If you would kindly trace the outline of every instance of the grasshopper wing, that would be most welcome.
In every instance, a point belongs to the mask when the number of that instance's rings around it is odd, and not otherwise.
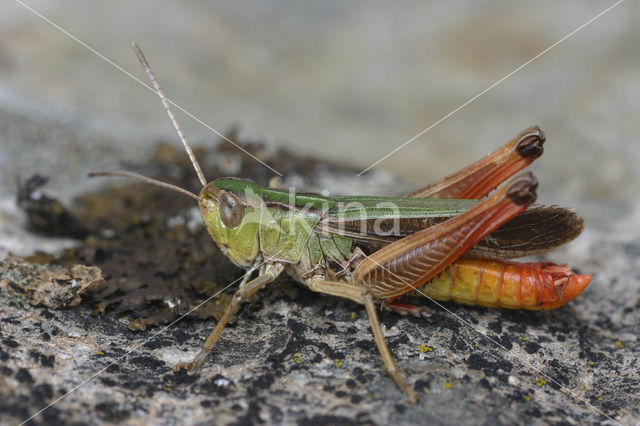
[[[344,213],[330,215],[322,220],[319,227],[322,231],[350,237],[367,253],[371,253],[399,239],[442,222],[467,210],[476,204],[477,200],[427,199],[402,199],[378,197],[358,197],[358,201],[363,203],[363,215]],[[571,209],[557,206],[534,205],[490,234],[469,250],[463,257],[482,259],[503,259],[523,257],[544,252],[570,242],[580,234],[584,227],[584,220]],[[402,200],[398,205],[399,210],[393,214],[387,209],[379,207],[375,208],[369,203],[392,203]]]

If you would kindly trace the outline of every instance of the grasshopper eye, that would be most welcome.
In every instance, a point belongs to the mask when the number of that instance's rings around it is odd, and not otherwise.
[[[233,228],[239,225],[243,217],[244,211],[244,207],[235,195],[225,192],[219,195],[218,200],[220,207],[220,216],[224,225],[228,227]]]

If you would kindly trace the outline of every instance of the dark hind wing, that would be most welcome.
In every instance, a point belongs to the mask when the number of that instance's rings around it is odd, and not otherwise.
[[[563,207],[534,205],[495,231],[464,254],[462,258],[491,259],[503,259],[523,257],[547,251],[571,241],[581,233],[584,227],[584,220],[572,210]],[[398,239],[439,223],[451,217],[444,215],[440,217],[418,218],[404,218],[393,220],[352,220],[326,224],[323,230],[327,232],[350,236],[366,253],[371,253]]]
[[[581,233],[584,227],[584,220],[572,210],[556,206],[533,206],[495,231],[467,252],[463,257],[470,258],[495,258],[499,259],[523,257],[547,251],[571,241]]]

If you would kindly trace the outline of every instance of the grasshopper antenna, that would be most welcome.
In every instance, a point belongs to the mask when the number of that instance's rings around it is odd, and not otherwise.
[[[195,199],[201,203],[202,198],[195,194],[189,191],[172,184],[153,179],[137,173],[119,170],[109,170],[107,171],[101,171],[91,172],[87,175],[90,177],[107,176],[116,176],[130,178],[134,179],[153,185],[175,191],[183,194]]]
[[[179,137],[183,144],[202,185],[205,186],[207,183],[200,166],[195,157],[192,150],[185,137],[179,125],[168,100],[164,94],[148,62],[139,46],[134,42],[132,42],[132,46],[140,63],[151,81],[156,92],[160,98],[164,107],[168,114],[177,132]]]

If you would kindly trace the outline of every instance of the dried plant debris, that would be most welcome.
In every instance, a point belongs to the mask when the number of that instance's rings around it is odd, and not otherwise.
[[[18,297],[34,306],[42,306],[59,309],[75,306],[82,300],[82,295],[90,289],[97,287],[104,283],[100,269],[95,267],[80,265],[74,265],[70,267],[58,266],[47,266],[30,263],[24,260],[10,255],[0,263],[0,289],[10,297]]]

